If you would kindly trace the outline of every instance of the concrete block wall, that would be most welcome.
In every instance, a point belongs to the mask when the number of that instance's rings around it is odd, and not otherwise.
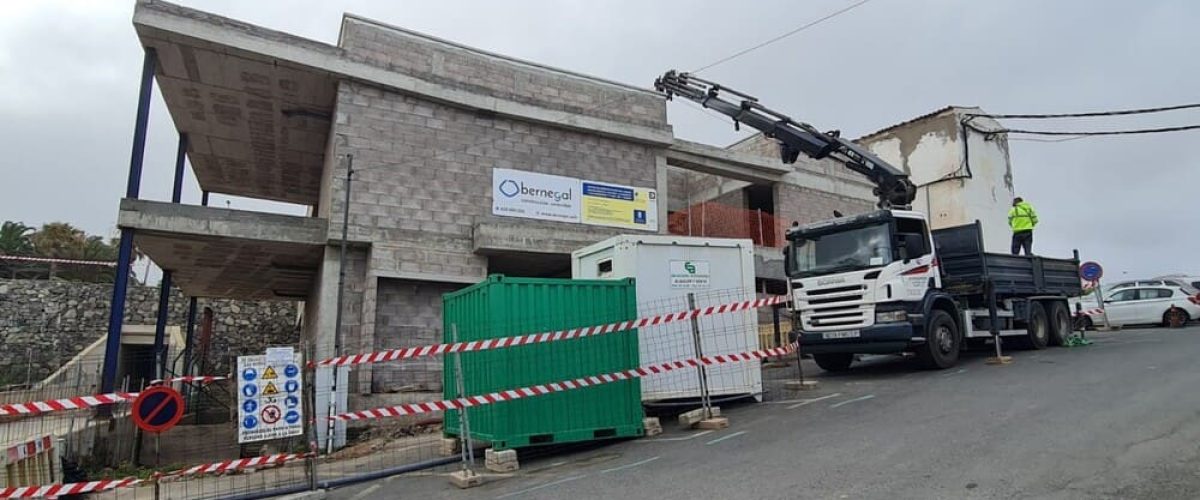
[[[801,154],[797,161],[792,165],[798,170],[838,179],[859,183],[865,183],[865,179],[858,174],[847,169],[838,162],[830,160],[814,160]],[[761,134],[757,134],[729,146],[729,150],[771,158],[779,160],[780,156],[778,142],[774,139],[766,137]]]
[[[481,51],[358,17],[348,16],[343,19],[339,44],[345,51],[348,58],[477,94],[495,97],[546,108],[652,127],[666,127],[666,110],[663,98],[649,91],[617,83],[612,83]]]
[[[875,209],[875,204],[871,201],[836,195],[786,183],[777,183],[775,189],[776,215],[789,226],[792,221],[798,221],[801,225],[831,218],[834,210],[838,210],[844,215],[848,216],[868,212]]]
[[[342,82],[338,95],[338,113],[333,132],[345,137],[345,144],[338,147],[338,155],[353,154],[356,174],[350,210],[350,239],[376,245],[370,269],[425,275],[483,277],[484,258],[470,254],[473,225],[491,215],[492,168],[508,168],[645,187],[656,187],[655,147],[497,117],[486,116],[358,83]],[[335,181],[331,185],[330,239],[340,238],[343,183]],[[509,219],[519,225],[522,219]]]
[[[446,283],[422,282],[383,278],[378,279],[374,342],[376,349],[390,349],[439,343],[443,340],[442,295],[456,290],[466,285]],[[409,360],[401,363],[384,364],[373,368],[372,392],[379,393],[429,391],[440,391],[442,387],[442,357],[428,357]]]

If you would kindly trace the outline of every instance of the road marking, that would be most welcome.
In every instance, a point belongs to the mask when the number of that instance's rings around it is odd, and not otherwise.
[[[872,399],[876,396],[871,394],[857,398],[844,401],[831,405],[830,408],[837,408],[844,405],[861,401]]]
[[[684,441],[694,439],[694,438],[709,434],[715,431],[711,430],[707,430],[705,431],[701,431],[684,437],[666,438],[642,439],[635,442],[646,443],[672,441]]]
[[[659,459],[659,455],[654,457],[637,462],[613,468],[603,470],[599,471],[603,474],[605,474],[618,471],[636,467],[652,462]]]
[[[747,431],[740,431],[718,438],[717,438],[707,442],[706,445],[711,445],[716,444],[723,441],[737,437],[747,433]]]
[[[363,490],[357,494],[351,497],[349,500],[360,500],[366,498],[376,491],[381,488],[382,484],[376,484],[372,486]]]
[[[576,480],[586,477],[586,473],[581,475],[572,476],[548,483],[522,490],[520,490],[495,497],[496,500],[506,498],[531,492],[548,487],[557,485]]]
[[[840,393],[836,393],[824,396],[805,400],[787,407],[786,409],[792,410],[808,404],[840,396],[843,395]]]

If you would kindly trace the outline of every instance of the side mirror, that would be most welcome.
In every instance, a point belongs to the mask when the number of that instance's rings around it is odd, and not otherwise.
[[[791,277],[793,274],[793,268],[792,249],[790,245],[784,247],[782,251],[784,259],[784,271],[786,276]]]

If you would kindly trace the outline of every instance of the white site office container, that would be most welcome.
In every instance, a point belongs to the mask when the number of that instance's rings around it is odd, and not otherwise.
[[[754,299],[754,248],[752,240],[652,235],[625,235],[614,237],[576,251],[572,253],[572,277],[578,279],[601,278],[635,278],[639,317],[687,310],[687,293],[695,293],[697,307]],[[759,349],[757,330],[757,309],[704,317],[700,321],[701,347],[704,355],[739,353]],[[679,321],[639,329],[639,357],[642,366],[692,358],[695,353],[691,321]],[[762,399],[761,362],[755,361],[708,366],[708,383],[710,396],[751,395]],[[644,377],[641,381],[643,401],[700,397],[700,384],[695,368]]]

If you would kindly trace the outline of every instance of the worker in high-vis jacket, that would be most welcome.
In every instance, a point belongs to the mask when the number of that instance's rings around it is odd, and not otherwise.
[[[1020,255],[1022,248],[1026,256],[1032,256],[1033,231],[1038,222],[1038,216],[1030,203],[1026,202],[1020,197],[1015,197],[1013,201],[1008,217],[1009,224],[1013,232],[1011,250],[1012,255]]]

